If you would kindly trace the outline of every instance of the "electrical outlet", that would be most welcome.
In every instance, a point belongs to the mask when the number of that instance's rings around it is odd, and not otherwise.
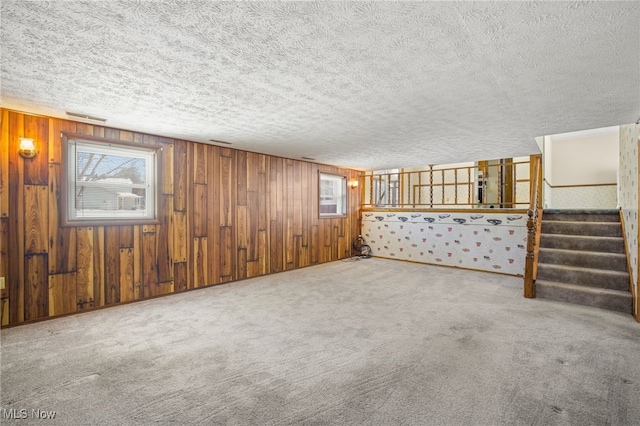
[[[4,290],[5,288],[5,277],[0,277],[0,290]]]

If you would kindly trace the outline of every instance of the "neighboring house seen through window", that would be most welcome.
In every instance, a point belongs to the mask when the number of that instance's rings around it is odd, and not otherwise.
[[[319,173],[319,212],[320,216],[341,216],[346,215],[346,193],[346,177],[342,176],[323,173]]]
[[[124,143],[117,141],[95,138],[86,138],[80,135],[64,135],[63,139],[66,158],[65,183],[66,192],[64,199],[66,206],[65,213],[66,225],[76,223],[80,224],[112,222],[117,223],[148,223],[156,220],[156,213],[159,147]]]

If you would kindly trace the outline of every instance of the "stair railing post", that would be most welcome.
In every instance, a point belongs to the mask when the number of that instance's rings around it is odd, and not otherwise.
[[[524,289],[524,298],[535,298],[535,287],[533,275],[534,265],[535,235],[534,210],[528,210],[527,229],[527,238],[526,257],[525,266]]]
[[[528,217],[527,222],[527,239],[526,254],[524,276],[524,298],[535,298],[535,262],[536,220],[539,220],[538,214],[539,198],[539,184],[541,181],[541,162],[539,156],[532,156],[531,160],[533,164],[531,168],[532,173],[531,180],[531,193],[529,209],[527,213]]]

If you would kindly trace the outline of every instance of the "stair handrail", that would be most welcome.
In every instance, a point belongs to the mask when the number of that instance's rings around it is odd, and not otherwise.
[[[535,275],[534,277],[536,252],[535,248],[536,244],[536,232],[538,217],[538,213],[540,209],[539,187],[541,182],[541,156],[531,156],[531,171],[532,175],[530,180],[531,184],[530,193],[530,202],[527,214],[527,236],[526,255],[524,275],[524,297],[529,298],[535,298]]]

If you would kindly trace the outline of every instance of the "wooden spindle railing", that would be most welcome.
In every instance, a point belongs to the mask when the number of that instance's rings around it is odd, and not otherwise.
[[[365,184],[368,190],[364,192],[363,208],[426,208],[430,209],[447,208],[487,208],[516,209],[524,211],[528,208],[531,192],[528,187],[532,186],[530,173],[524,178],[525,173],[518,173],[516,169],[531,169],[531,161],[527,159],[518,161],[507,161],[497,164],[436,168],[432,165],[421,171],[372,173],[365,176]],[[488,181],[496,182],[495,193],[490,199],[488,195]],[[502,177],[509,181],[507,190],[502,188]],[[482,197],[478,200],[477,189],[482,185]],[[466,188],[466,197],[461,193]]]
[[[529,298],[535,298],[535,282],[536,244],[536,237],[537,223],[539,218],[540,206],[539,189],[541,181],[541,160],[540,156],[531,156],[531,184],[530,188],[531,192],[530,203],[528,211],[526,256],[524,276],[524,297]]]

